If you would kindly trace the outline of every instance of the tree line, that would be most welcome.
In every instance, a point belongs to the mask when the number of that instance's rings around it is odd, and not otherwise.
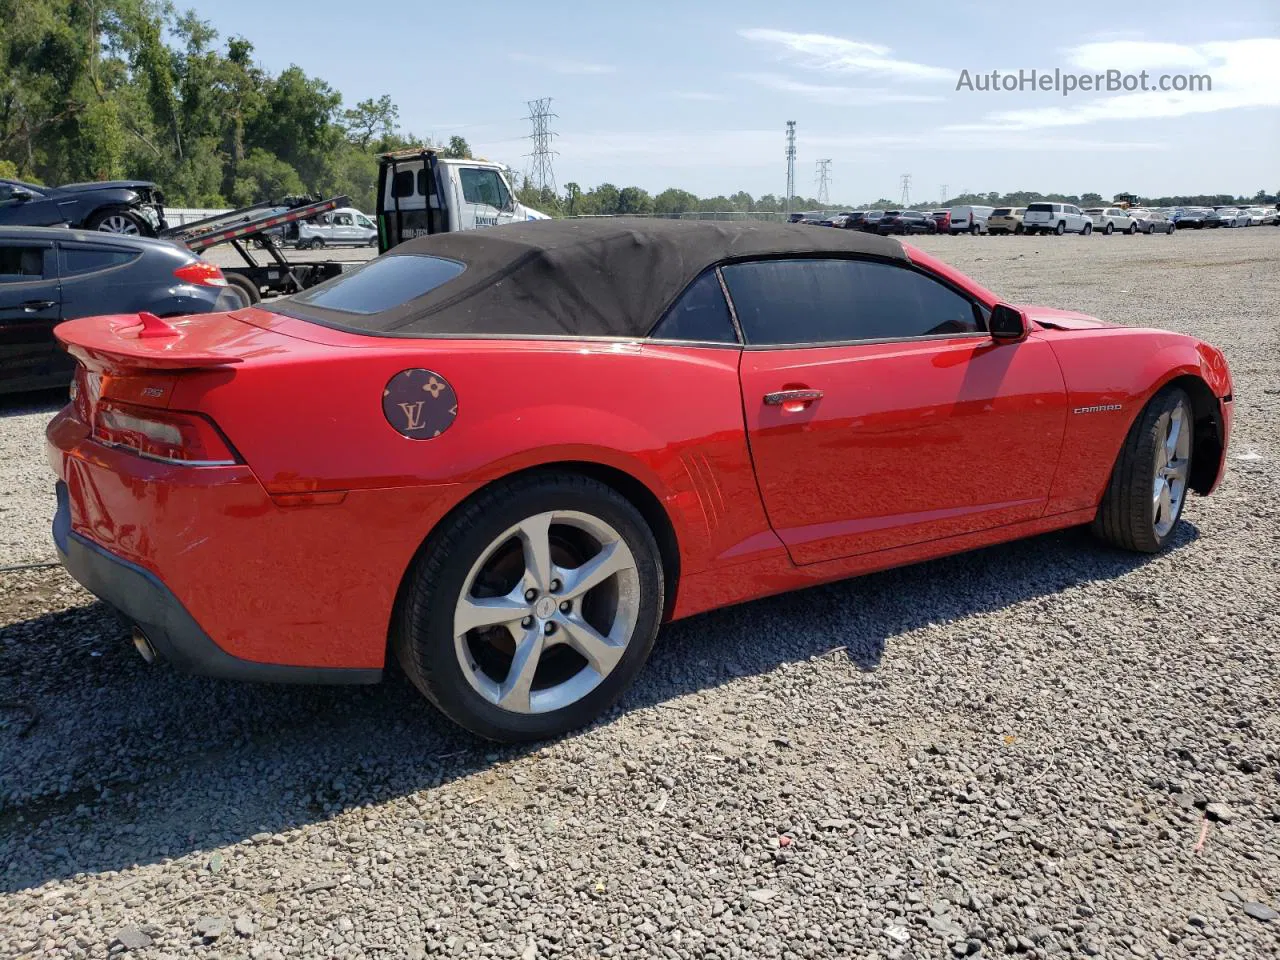
[[[223,39],[192,11],[181,13],[165,0],[0,0],[0,175],[47,184],[126,178],[156,181],[172,206],[216,207],[245,205],[299,194],[348,195],[362,209],[373,209],[378,153],[429,142],[399,129],[399,110],[388,94],[347,106],[338,90],[294,65],[274,75],[255,62],[253,43],[239,35]],[[673,186],[654,195],[640,187],[602,183],[588,190],[571,181],[561,192],[539,190],[521,178],[517,193],[522,202],[553,215],[682,214],[705,212],[778,213],[788,209],[784,195],[737,193],[704,197]],[[1046,194],[1025,192],[967,194],[915,208],[969,204],[1020,206],[1043,199],[1093,206],[1106,202],[1100,194]],[[1237,202],[1276,202],[1276,195],[1260,191],[1252,198],[1216,195],[1140,198],[1154,205],[1210,205]],[[821,204],[813,197],[794,197],[791,210],[894,208],[897,202],[883,198],[869,204]],[[446,156],[471,156],[467,140],[456,135],[437,147]]]

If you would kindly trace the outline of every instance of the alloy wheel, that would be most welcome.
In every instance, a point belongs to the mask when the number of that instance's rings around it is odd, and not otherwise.
[[[135,236],[141,234],[137,225],[131,218],[118,214],[107,215],[99,224],[98,231]]]
[[[640,611],[640,582],[634,555],[618,531],[600,518],[578,511],[552,511],[531,516],[502,533],[484,550],[467,575],[453,615],[454,650],[463,673],[471,687],[493,705],[519,714],[539,714],[562,709],[582,699],[598,686],[618,664],[634,634]]]
[[[1157,448],[1153,489],[1153,523],[1157,537],[1164,538],[1176,522],[1185,493],[1189,470],[1191,434],[1187,409],[1184,403],[1179,403],[1173,410],[1163,415],[1159,420],[1158,434],[1164,437],[1162,445]]]

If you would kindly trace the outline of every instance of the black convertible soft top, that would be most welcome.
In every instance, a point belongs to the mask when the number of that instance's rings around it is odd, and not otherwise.
[[[609,336],[633,338],[645,337],[675,299],[698,275],[716,264],[758,257],[847,254],[906,260],[905,252],[898,241],[865,233],[806,225],[750,221],[718,222],[628,218],[531,221],[472,231],[438,234],[407,241],[363,268],[271,306],[277,312],[345,329],[391,336]],[[370,280],[388,259],[412,256],[442,258],[466,267],[420,296],[368,313],[325,306],[339,299],[323,293],[367,272]],[[424,260],[424,269],[440,269],[438,261]],[[395,264],[401,274],[409,265]]]

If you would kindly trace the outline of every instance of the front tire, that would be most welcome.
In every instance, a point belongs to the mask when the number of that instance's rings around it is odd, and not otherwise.
[[[632,683],[651,651],[664,608],[664,578],[657,542],[637,508],[610,486],[579,475],[540,473],[497,484],[475,497],[432,534],[408,573],[394,620],[391,639],[397,658],[415,686],[453,721],[484,738],[507,742],[544,739],[583,726],[607,709]]]
[[[1194,421],[1189,397],[1181,388],[1171,387],[1152,398],[1132,426],[1118,457],[1092,526],[1095,535],[1116,546],[1136,552],[1156,553],[1168,544],[1185,504],[1193,446]]]
[[[1086,223],[1083,228],[1081,232],[1082,236],[1087,236],[1091,235],[1092,231],[1092,223]]]
[[[154,232],[148,222],[136,212],[126,207],[110,207],[94,212],[85,222],[85,229],[128,236],[153,236]]]

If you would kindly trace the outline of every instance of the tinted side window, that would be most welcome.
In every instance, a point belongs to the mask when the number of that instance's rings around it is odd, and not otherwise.
[[[650,334],[650,338],[657,339],[737,344],[738,340],[724,296],[715,272],[711,270],[701,275],[675,302]]]
[[[832,260],[783,260],[729,265],[722,269],[748,344],[779,345],[904,338],[979,332],[979,320],[970,301],[939,282],[908,268],[876,261]]]
[[[83,274],[106,269],[132,261],[139,254],[129,251],[99,248],[71,248],[63,247],[62,252],[62,275]]]
[[[415,255],[390,255],[377,258],[359,269],[348,272],[296,295],[292,299],[296,302],[354,314],[373,314],[401,305],[424,295],[461,274],[465,269],[464,264],[443,258]]]
[[[40,279],[44,276],[44,258],[46,247],[0,246],[0,282],[29,282]]]
[[[393,197],[400,198],[413,196],[414,192],[414,175],[413,171],[399,171],[394,175],[392,187],[392,193]]]

